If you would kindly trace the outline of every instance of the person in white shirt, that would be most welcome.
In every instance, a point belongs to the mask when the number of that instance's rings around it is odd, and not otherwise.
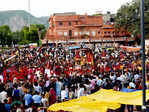
[[[48,77],[51,77],[50,69],[46,68],[45,71],[45,75],[46,73]]]
[[[77,98],[81,97],[79,96],[84,96],[84,89],[82,84],[80,84],[80,87],[78,91]]]
[[[135,80],[139,79],[141,77],[137,74],[135,74],[134,77]]]
[[[42,97],[40,95],[38,92],[35,92],[35,96],[34,94],[32,98],[33,99],[34,105],[38,107],[39,105],[40,107]]]
[[[4,76],[0,75],[0,80],[3,84],[3,77]]]
[[[42,93],[42,89],[41,88],[36,81],[34,85],[33,88],[34,86],[34,91],[39,92],[37,93]]]
[[[50,79],[46,80],[45,87],[48,87],[50,84],[50,80],[48,80]]]
[[[42,95],[42,97],[41,101],[43,105],[43,107],[47,107],[47,105],[48,99],[44,97],[46,96]]]
[[[135,89],[136,88],[136,84],[134,82],[130,82],[129,85],[129,87]]]
[[[32,112],[33,111],[32,107],[30,107],[26,109],[25,112]]]
[[[0,102],[4,103],[4,100],[7,99],[7,92],[6,91],[2,91],[0,94]]]
[[[61,101],[65,101],[66,95],[66,93],[65,88],[62,88],[61,95]]]
[[[100,77],[97,81],[97,85],[100,86],[102,85],[102,79]]]
[[[20,97],[24,96],[24,92],[22,86],[20,84],[18,88]]]
[[[37,74],[37,77],[40,78],[40,70],[38,69],[35,74]]]

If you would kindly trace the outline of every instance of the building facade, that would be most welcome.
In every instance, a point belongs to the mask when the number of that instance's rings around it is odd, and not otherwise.
[[[103,16],[101,15],[86,15],[88,14],[82,15],[78,15],[74,13],[55,13],[57,14],[53,14],[49,19],[49,28],[46,35],[45,39],[48,40],[61,40],[65,41],[70,40],[78,40],[82,39],[97,40],[104,41],[105,39],[109,40],[110,39],[114,41],[117,39],[119,39],[124,37],[128,37],[132,36],[126,31],[122,29],[117,30],[117,29],[114,28],[114,24],[104,24]]]

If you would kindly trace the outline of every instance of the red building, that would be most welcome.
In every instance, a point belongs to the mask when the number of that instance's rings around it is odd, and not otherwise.
[[[88,14],[82,15],[78,15],[74,13],[56,13],[51,16],[49,20],[49,28],[46,35],[45,40],[49,40],[53,41],[58,40],[65,40],[63,41],[72,40],[79,40],[86,39],[99,41],[110,40],[115,41],[120,40],[120,39],[124,41],[126,38],[132,36],[128,32],[122,29],[117,30],[117,29],[114,28],[114,25],[107,25],[103,24],[103,19],[102,15],[86,15]]]

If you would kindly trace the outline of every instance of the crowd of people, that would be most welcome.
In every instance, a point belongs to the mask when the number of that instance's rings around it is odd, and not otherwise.
[[[42,112],[46,111],[49,106],[57,102],[61,102],[77,98],[81,96],[86,96],[95,92],[102,88],[107,89],[112,89],[116,91],[130,91],[141,90],[142,77],[141,56],[140,51],[130,52],[124,50],[119,47],[115,48],[101,47],[94,46],[88,50],[80,50],[83,48],[77,49],[70,49],[66,46],[61,45],[53,46],[47,46],[41,47],[30,47],[18,49],[13,50],[5,53],[1,53],[0,56],[0,112]],[[146,58],[146,74],[148,80],[149,72],[149,58],[147,53]],[[12,59],[5,61],[8,56],[12,52],[16,55]],[[133,111],[133,106],[128,106],[128,111],[131,112]],[[76,58],[81,59],[82,57],[86,60],[82,64],[81,60],[76,60]],[[93,58],[86,56],[89,51],[93,57]]]

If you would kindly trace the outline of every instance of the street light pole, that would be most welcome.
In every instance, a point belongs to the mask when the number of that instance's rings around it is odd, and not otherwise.
[[[30,14],[31,9],[30,6],[30,0],[28,0],[28,10]],[[30,21],[31,23],[30,18],[31,18],[29,14],[28,16],[28,25],[30,29]]]
[[[142,94],[142,111],[145,112],[146,112],[146,85],[145,70],[145,38],[144,23],[144,0],[141,0],[140,2],[140,6],[141,20],[141,46],[142,60],[142,76],[143,80],[142,85],[143,89]]]

